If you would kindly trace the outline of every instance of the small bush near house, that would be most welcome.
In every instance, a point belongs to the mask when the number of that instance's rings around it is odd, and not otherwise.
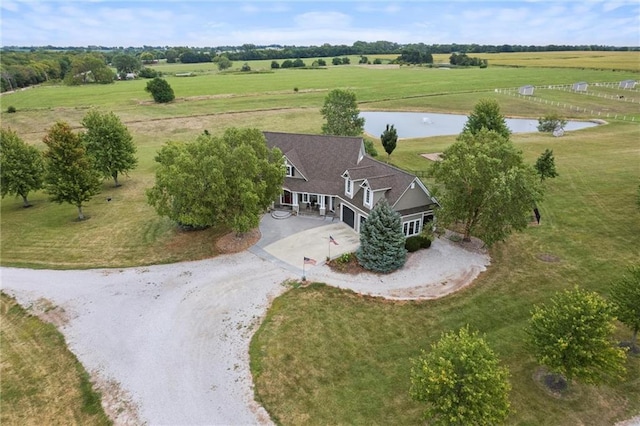
[[[405,247],[408,252],[414,252],[418,251],[421,247],[421,241],[419,236],[411,236],[413,237],[408,237],[405,242]]]
[[[431,247],[431,239],[426,236],[422,235],[413,236],[406,239],[405,246],[408,252],[414,252],[420,249],[425,249]]]
[[[352,253],[343,253],[343,254],[339,256],[336,260],[337,263],[343,265],[349,263],[353,258],[354,254]]]
[[[15,107],[13,106],[9,106],[7,109],[7,113],[15,113],[17,111]]]
[[[430,248],[432,242],[431,239],[425,236],[421,235],[420,237],[419,235],[420,243],[420,247],[423,249]]]

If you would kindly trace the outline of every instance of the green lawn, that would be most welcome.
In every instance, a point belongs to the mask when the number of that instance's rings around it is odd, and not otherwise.
[[[100,394],[95,393],[86,371],[67,347],[63,336],[52,324],[46,323],[29,314],[12,299],[0,292],[0,334],[3,348],[0,352],[0,392],[2,408],[0,412],[0,422],[4,425],[52,425],[56,424],[75,425],[110,425],[111,421],[106,417],[100,402]]]
[[[545,148],[553,148],[560,177],[547,182],[547,198],[541,205],[542,223],[497,245],[491,251],[492,265],[467,289],[441,300],[424,302],[390,302],[364,297],[318,284],[290,291],[276,300],[252,342],[250,353],[258,397],[275,419],[284,424],[416,424],[420,421],[421,405],[410,400],[408,393],[410,361],[437,339],[442,331],[455,330],[467,324],[482,332],[512,373],[512,412],[508,424],[549,425],[568,424],[610,424],[640,413],[640,358],[630,359],[626,381],[598,387],[577,385],[569,400],[560,400],[546,394],[532,379],[537,367],[527,350],[524,330],[533,304],[545,302],[556,291],[578,285],[607,295],[608,284],[640,259],[640,212],[636,204],[640,158],[640,127],[636,124],[615,124],[591,130],[575,132],[561,138],[538,134],[515,136],[514,141],[532,163]],[[440,138],[434,141],[413,142],[398,145],[403,154],[415,157],[417,153],[439,151],[452,141]],[[398,154],[396,164],[413,166],[422,158],[411,163]],[[630,331],[621,326],[616,337],[629,339]],[[545,262],[539,258],[544,254],[558,257],[558,262]]]
[[[513,139],[531,163],[547,148],[553,148],[560,177],[549,182],[546,200],[540,205],[543,223],[492,248],[492,266],[468,289],[439,301],[416,303],[384,302],[317,285],[290,291],[276,300],[250,349],[258,397],[280,423],[367,423],[418,424],[421,406],[408,399],[408,362],[444,332],[468,324],[482,331],[512,372],[512,424],[607,424],[640,412],[638,359],[630,362],[628,380],[601,388],[578,386],[573,400],[555,400],[536,387],[532,377],[537,367],[526,351],[523,328],[532,305],[547,300],[554,291],[578,284],[606,295],[607,284],[640,258],[640,217],[635,203],[640,175],[640,114],[635,103],[540,89],[535,98],[628,115],[635,123],[612,120],[610,125],[572,133],[558,139],[546,134],[516,135]],[[497,98],[505,115],[536,118],[554,110],[569,118],[594,118],[590,112],[580,112],[495,92],[495,88],[516,88],[522,85],[569,84],[577,81],[612,82],[640,77],[638,70],[618,72],[590,69],[490,67],[486,69],[444,70],[402,67],[398,69],[352,66],[330,67],[323,70],[283,70],[262,74],[221,74],[200,64],[185,66],[162,65],[166,72],[202,71],[195,78],[166,77],[176,92],[177,102],[156,106],[144,90],[145,81],[124,81],[113,85],[78,87],[44,86],[2,96],[2,126],[15,128],[25,140],[42,148],[42,136],[56,120],[65,120],[77,127],[89,108],[116,112],[132,132],[141,163],[115,190],[107,180],[101,193],[86,205],[87,221],[77,223],[74,206],[51,204],[42,191],[29,196],[35,207],[23,210],[20,200],[8,197],[1,201],[0,263],[4,265],[61,268],[118,267],[197,259],[216,255],[215,240],[228,231],[218,228],[189,233],[181,232],[146,205],[145,189],[153,185],[154,155],[169,140],[192,140],[206,129],[216,135],[229,126],[252,127],[273,131],[319,133],[322,122],[319,110],[328,91],[337,87],[354,89],[362,110],[406,110],[468,113],[482,96]],[[390,162],[410,170],[426,170],[430,163],[418,154],[443,151],[455,137],[401,140]],[[541,253],[559,257],[558,263],[539,260]],[[14,115],[5,112],[9,104],[18,108]],[[630,333],[620,328],[619,338]]]

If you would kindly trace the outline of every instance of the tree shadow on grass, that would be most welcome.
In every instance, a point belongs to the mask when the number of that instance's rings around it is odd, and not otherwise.
[[[551,372],[545,367],[540,367],[533,373],[533,379],[536,385],[548,395],[554,398],[568,401],[578,399],[582,393],[581,388],[572,384],[559,374]]]

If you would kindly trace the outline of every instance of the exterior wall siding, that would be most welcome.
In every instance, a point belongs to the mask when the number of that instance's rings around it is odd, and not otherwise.
[[[431,200],[423,190],[416,183],[414,189],[408,189],[393,207],[396,211],[400,210],[404,210],[420,206],[427,205],[431,204]]]

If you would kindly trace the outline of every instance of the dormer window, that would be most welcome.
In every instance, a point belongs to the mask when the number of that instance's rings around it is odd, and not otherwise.
[[[286,164],[286,176],[289,177],[293,177],[294,175],[294,167],[288,164]]]
[[[353,185],[351,179],[349,179],[348,176],[345,180],[345,194],[350,197],[354,196],[353,195]]]
[[[372,208],[372,192],[370,188],[366,187],[364,191],[364,196],[363,194],[364,200],[364,205],[370,208]]]

